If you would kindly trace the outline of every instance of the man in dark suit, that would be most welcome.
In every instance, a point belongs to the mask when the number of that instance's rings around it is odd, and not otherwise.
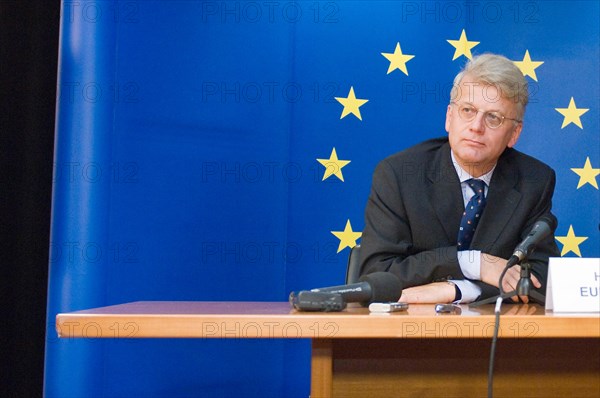
[[[449,137],[430,140],[386,158],[376,168],[365,214],[365,224],[361,244],[361,274],[382,271],[392,272],[401,279],[403,292],[399,300],[413,303],[470,302],[499,294],[499,277],[514,249],[525,237],[540,217],[551,212],[551,204],[555,183],[555,172],[545,164],[514,149],[523,126],[523,117],[528,100],[527,84],[521,72],[510,60],[498,55],[485,54],[472,59],[455,78],[450,103],[447,108],[445,127]],[[529,258],[532,268],[531,282],[542,295],[545,291],[548,257],[560,255],[552,234],[540,243]],[[508,270],[503,280],[503,291],[514,291],[520,276],[520,266],[514,266]],[[521,297],[527,303],[528,297]]]

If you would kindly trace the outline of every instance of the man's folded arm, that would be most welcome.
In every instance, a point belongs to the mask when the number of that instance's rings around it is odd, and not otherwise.
[[[412,241],[411,229],[399,189],[398,179],[390,165],[386,161],[382,161],[378,166],[374,174],[372,186],[365,212],[365,219],[366,223],[361,240],[361,275],[379,271],[389,271],[399,277],[404,288],[450,279],[464,279],[457,258],[457,251],[456,246],[444,246],[433,249],[424,250],[416,249]]]

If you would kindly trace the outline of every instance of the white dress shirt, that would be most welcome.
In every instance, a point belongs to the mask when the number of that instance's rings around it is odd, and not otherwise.
[[[458,261],[462,271],[466,278],[474,280],[480,280],[481,252],[477,250],[466,250],[457,252]],[[481,293],[480,287],[468,280],[452,280],[460,290],[462,296],[459,303],[469,303],[475,301]],[[466,181],[470,179],[475,178],[462,168],[456,160],[454,155],[451,150],[452,161],[458,176],[461,183],[462,194],[465,207],[475,193],[467,183]],[[496,165],[488,173],[476,178],[486,182],[484,195],[487,196],[488,188]]]

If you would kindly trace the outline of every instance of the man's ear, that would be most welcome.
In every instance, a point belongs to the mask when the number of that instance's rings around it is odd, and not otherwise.
[[[449,129],[450,123],[452,116],[451,108],[451,104],[449,104],[447,108],[446,118],[445,125],[445,129],[449,134]]]
[[[520,122],[515,127],[512,133],[512,135],[507,145],[511,149],[517,142],[520,136],[521,131],[522,131],[523,124],[524,123]]]

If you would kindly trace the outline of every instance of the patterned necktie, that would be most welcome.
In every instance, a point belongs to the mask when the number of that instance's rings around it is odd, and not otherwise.
[[[468,250],[476,228],[486,203],[485,193],[485,182],[477,179],[470,179],[466,181],[475,193],[467,204],[462,218],[458,235],[458,250]]]

